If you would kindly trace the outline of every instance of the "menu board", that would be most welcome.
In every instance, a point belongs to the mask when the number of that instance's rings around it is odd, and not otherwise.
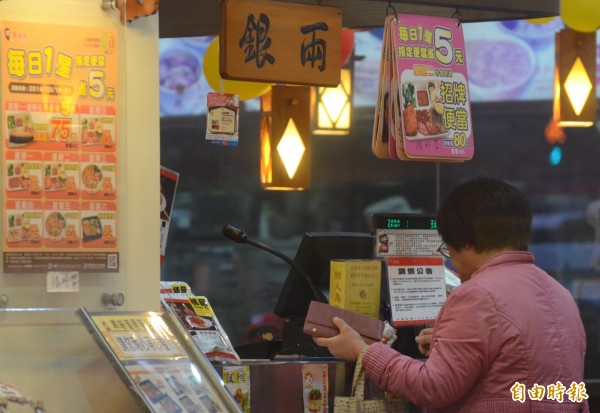
[[[118,98],[118,37],[115,29],[42,24],[4,20],[0,22],[2,32],[1,43],[1,124],[4,201],[2,207],[4,271],[12,273],[59,271],[103,272],[119,272],[117,186]]]

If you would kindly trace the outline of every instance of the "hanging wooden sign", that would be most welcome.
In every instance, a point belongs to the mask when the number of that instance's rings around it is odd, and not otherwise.
[[[335,7],[299,4],[275,1],[239,0],[224,0],[222,4],[221,14],[220,53],[220,76],[226,79],[305,85],[338,86],[340,79],[341,57],[341,10]]]

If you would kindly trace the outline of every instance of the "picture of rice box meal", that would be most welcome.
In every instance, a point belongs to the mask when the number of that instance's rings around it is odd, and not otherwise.
[[[38,243],[40,239],[40,232],[37,219],[31,217],[29,213],[12,212],[7,215],[6,236],[9,243],[27,242]]]
[[[103,143],[103,137],[105,133],[104,126],[102,122],[97,118],[82,118],[82,133],[81,137],[83,145],[97,145]]]
[[[100,219],[96,216],[92,216],[90,217],[86,217],[82,219],[83,242],[87,242],[98,239],[102,237],[102,225]]]
[[[87,192],[92,193],[97,192],[100,187],[102,179],[102,171],[97,165],[91,164],[83,168],[82,175],[82,183],[83,187]]]
[[[66,219],[61,213],[57,212],[52,212],[47,216],[45,221],[46,237],[47,238],[53,241],[59,241],[64,237],[66,229]]]
[[[13,147],[26,145],[32,143],[34,140],[34,131],[30,113],[14,113],[7,116],[7,123],[9,142],[9,146]]]
[[[23,219],[22,214],[8,215],[8,225],[7,238],[8,242],[17,242],[23,240]]]
[[[23,167],[22,163],[18,162],[17,163],[9,162],[6,167],[7,169],[7,183],[6,187],[8,191],[15,191],[27,189],[29,188],[29,171]]]
[[[441,138],[447,136],[447,130],[444,124],[444,108],[441,102],[439,81],[416,80],[402,83],[402,116],[404,129],[404,133],[407,139]]]
[[[44,190],[51,191],[64,190],[66,187],[67,178],[64,164],[60,163],[56,164],[47,164],[45,167],[45,179]]]

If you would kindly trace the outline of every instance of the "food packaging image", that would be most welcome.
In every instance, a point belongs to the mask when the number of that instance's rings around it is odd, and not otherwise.
[[[250,366],[223,366],[223,380],[227,388],[241,408],[244,413],[250,413],[250,407],[251,405],[250,400],[251,396],[250,389]]]
[[[329,411],[328,404],[328,369],[327,364],[314,364],[310,363],[302,365],[303,395],[304,413],[326,413]]]

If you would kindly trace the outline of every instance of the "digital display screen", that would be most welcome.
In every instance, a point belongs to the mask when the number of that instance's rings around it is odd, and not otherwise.
[[[437,230],[437,221],[434,216],[428,215],[391,214],[372,214],[372,226],[373,230],[382,229],[395,229],[402,230],[400,229],[417,230]]]

